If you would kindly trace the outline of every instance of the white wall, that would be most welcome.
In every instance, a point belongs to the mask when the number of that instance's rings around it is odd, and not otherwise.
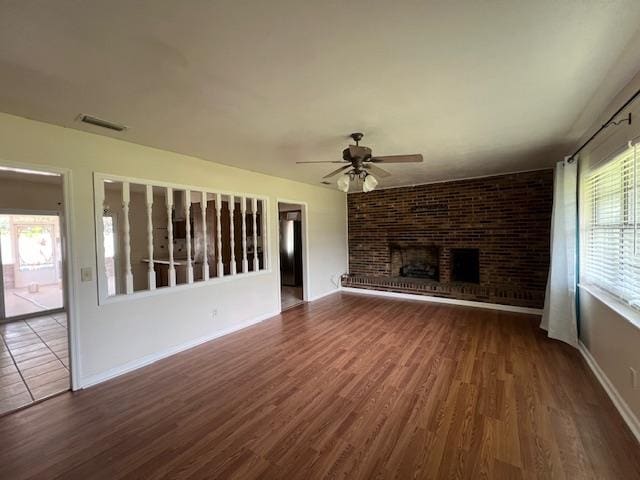
[[[0,114],[0,164],[42,165],[69,169],[71,181],[72,252],[75,278],[73,288],[77,294],[77,361],[73,373],[79,387],[146,361],[161,353],[235,327],[279,311],[279,289],[277,273],[277,197],[308,203],[309,298],[313,299],[336,289],[337,278],[347,270],[346,227],[346,195],[340,192],[242,170],[186,156],[4,114]],[[207,188],[251,193],[269,196],[271,272],[211,285],[211,284],[98,306],[95,278],[96,252],[94,237],[93,188],[93,171]],[[80,267],[93,267],[94,281],[80,283]],[[218,316],[212,317],[214,308]]]
[[[640,391],[632,389],[630,379],[629,366],[633,366],[640,373],[640,328],[627,320],[582,287],[580,291],[581,332],[580,338],[609,380],[614,386],[619,394],[636,417],[640,419]]]
[[[615,311],[584,288],[580,288],[580,339],[637,420],[640,416],[640,391],[632,388],[629,367],[633,367],[640,373],[640,328]],[[583,174],[588,166],[608,157],[618,149],[625,146],[628,141],[640,135],[640,99],[626,112],[631,111],[633,115],[633,124],[607,128],[582,154],[580,160],[580,169]],[[640,87],[640,73],[611,101],[609,106],[589,131],[589,136]],[[633,315],[640,320],[640,312]]]
[[[27,181],[23,178],[13,175],[9,172],[0,172],[0,209],[36,210],[45,211],[62,211],[63,194],[61,181],[54,183],[48,183]]]

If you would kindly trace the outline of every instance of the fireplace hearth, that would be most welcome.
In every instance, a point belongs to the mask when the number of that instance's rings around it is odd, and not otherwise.
[[[390,276],[393,277],[439,281],[440,276],[439,265],[440,250],[438,246],[390,244]]]

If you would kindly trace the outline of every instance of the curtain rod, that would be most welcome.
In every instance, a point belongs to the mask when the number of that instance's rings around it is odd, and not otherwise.
[[[629,113],[628,117],[617,122],[614,121],[615,118],[640,95],[640,88],[619,108],[616,111],[592,136],[581,145],[578,148],[573,154],[571,154],[568,160],[568,163],[572,163],[577,155],[591,142],[604,130],[608,127],[612,125],[617,125],[623,122],[627,122],[631,125],[631,113]]]

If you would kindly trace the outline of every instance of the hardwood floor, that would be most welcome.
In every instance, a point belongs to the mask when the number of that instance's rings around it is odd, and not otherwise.
[[[304,302],[303,297],[303,291],[302,287],[297,287],[281,286],[281,309],[285,310],[299,304]]]
[[[75,394],[65,394],[0,419],[0,477],[9,479],[32,478],[94,478],[304,478],[479,478],[640,479],[640,447],[578,354],[573,348],[547,339],[537,328],[538,318],[519,314],[380,298],[341,293],[296,307],[270,320],[161,361],[130,374]]]

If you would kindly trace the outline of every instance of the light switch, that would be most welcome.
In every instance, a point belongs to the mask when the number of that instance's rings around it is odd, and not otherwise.
[[[81,281],[84,282],[88,282],[92,281],[92,268],[90,267],[82,267],[81,270]]]

